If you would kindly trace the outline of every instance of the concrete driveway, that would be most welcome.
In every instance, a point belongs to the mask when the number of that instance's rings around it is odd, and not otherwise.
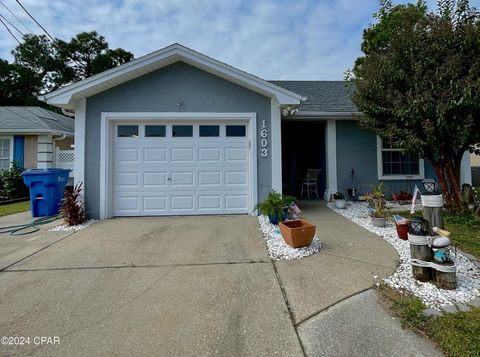
[[[29,250],[21,250],[27,255],[0,272],[0,336],[17,336],[30,337],[30,343],[22,346],[0,346],[0,355],[47,355],[54,356],[77,355],[175,355],[184,356],[217,355],[240,356],[369,355],[430,355],[438,353],[427,342],[404,330],[376,302],[375,295],[368,288],[395,269],[396,254],[386,242],[348,221],[322,205],[315,204],[311,211],[306,203],[304,215],[317,224],[317,231],[324,244],[323,252],[299,261],[271,263],[260,235],[257,218],[248,216],[206,217],[126,218],[97,222],[85,230],[64,237],[32,254]],[[52,338],[54,345],[39,343],[41,336]]]
[[[272,265],[267,255],[258,231],[257,219],[253,217],[236,216],[232,217],[208,217],[116,219],[96,223],[84,231],[78,232],[0,273],[0,336],[60,336],[60,345],[1,347],[1,354],[97,355],[280,355],[290,356],[303,354],[292,323]]]

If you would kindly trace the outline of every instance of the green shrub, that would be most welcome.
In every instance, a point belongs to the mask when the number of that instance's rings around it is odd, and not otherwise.
[[[0,175],[0,196],[7,199],[23,198],[29,196],[29,192],[28,187],[24,184],[22,174],[24,170],[14,161],[11,166],[8,170],[4,170]]]

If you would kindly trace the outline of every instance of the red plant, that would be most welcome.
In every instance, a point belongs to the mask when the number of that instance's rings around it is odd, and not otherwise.
[[[86,217],[85,213],[84,204],[81,200],[82,182],[74,186],[73,190],[65,190],[64,193],[65,196],[60,210],[61,214],[63,215],[65,224],[69,225],[69,226],[81,224],[81,223],[85,222]]]

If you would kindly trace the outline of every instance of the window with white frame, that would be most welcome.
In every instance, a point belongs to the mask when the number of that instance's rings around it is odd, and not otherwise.
[[[10,164],[12,160],[12,154],[13,156],[11,145],[11,139],[9,138],[0,138],[0,170],[6,170],[10,168]]]
[[[379,137],[377,137],[377,148],[378,170],[378,179],[386,180],[391,179],[424,179],[424,161],[412,154],[406,152],[399,146],[396,138],[391,138],[383,140]]]

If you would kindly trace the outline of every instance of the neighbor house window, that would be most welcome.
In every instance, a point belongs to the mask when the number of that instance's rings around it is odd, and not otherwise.
[[[410,153],[406,153],[405,150],[400,147],[397,140],[393,138],[382,140],[381,138],[377,138],[377,148],[378,170],[378,179],[386,180],[391,179],[424,179],[424,162],[415,155]]]
[[[0,170],[6,170],[10,168],[10,163],[12,160],[11,143],[11,139],[9,138],[0,138]]]

